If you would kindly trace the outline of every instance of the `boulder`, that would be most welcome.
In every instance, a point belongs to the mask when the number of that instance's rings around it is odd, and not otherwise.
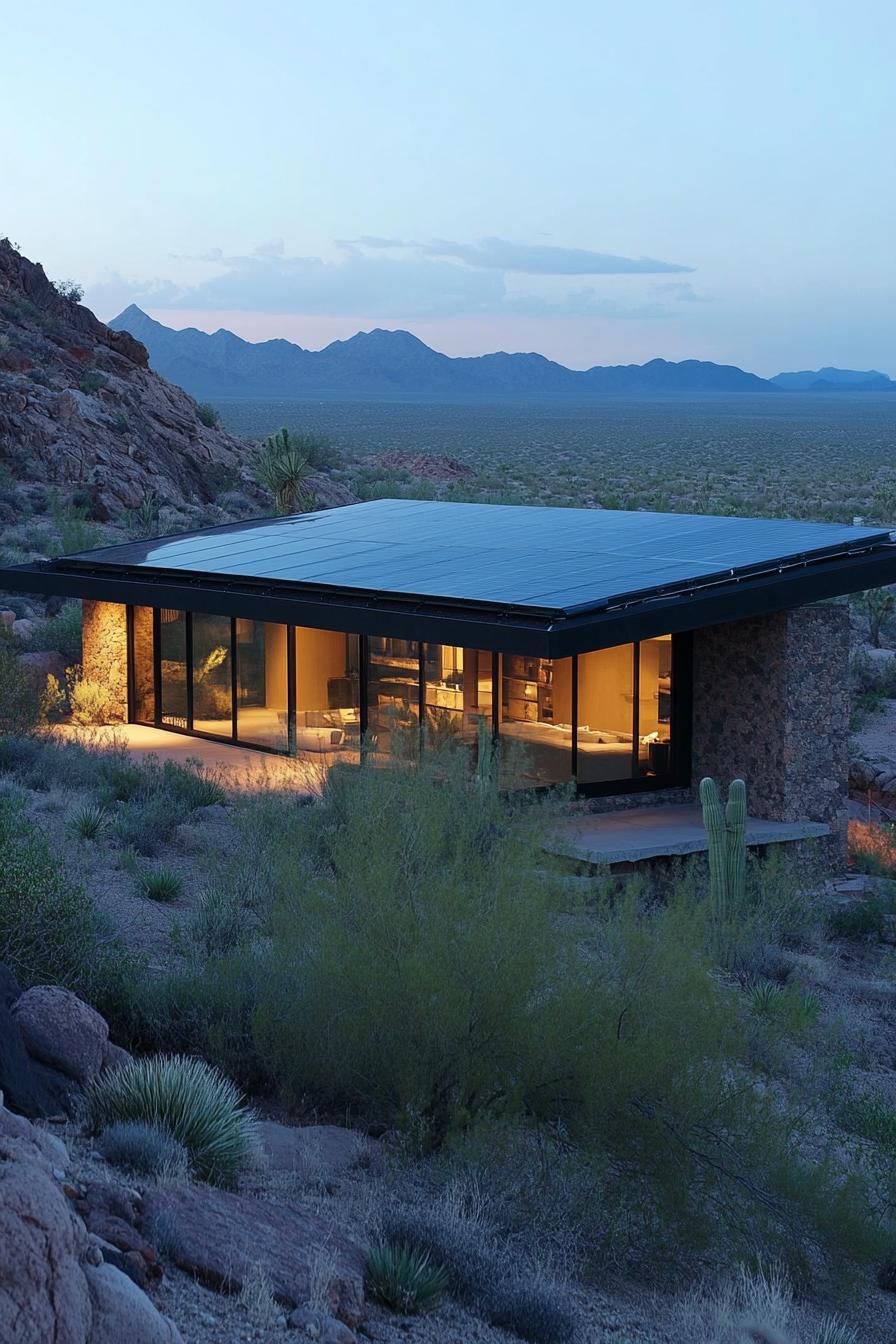
[[[18,1344],[88,1344],[91,1325],[91,1300],[80,1260],[89,1246],[86,1230],[72,1212],[60,1188],[39,1160],[35,1160],[22,1139],[0,1138],[0,1339]]]
[[[11,630],[13,637],[25,643],[30,642],[37,628],[35,622],[26,618],[23,618],[14,620]]]
[[[49,677],[54,677],[63,690],[66,683],[66,664],[61,654],[54,651],[36,651],[19,655],[18,663],[30,683],[40,692],[44,691]]]
[[[365,1257],[359,1248],[318,1215],[211,1188],[192,1187],[180,1189],[148,1190],[143,1197],[143,1234],[152,1242],[164,1237],[164,1248],[178,1267],[208,1286],[227,1292],[239,1292],[248,1275],[261,1269],[269,1280],[275,1300],[290,1308],[307,1305],[319,1263],[325,1258],[329,1268],[327,1298],[332,1314],[354,1329],[363,1315]]]
[[[12,1010],[30,1055],[41,1062],[56,1068],[82,1086],[89,1085],[101,1072],[108,1043],[108,1027],[103,1017],[79,999],[72,992],[57,986],[36,986],[24,992],[15,1003]]]
[[[125,1049],[107,1041],[102,1060],[102,1072],[110,1072],[127,1064],[132,1060],[131,1054]]]
[[[77,1102],[77,1092],[71,1081],[59,1071],[36,1062],[29,1054],[12,1007],[20,997],[15,979],[8,967],[0,966],[0,1092],[10,1108],[22,1115],[33,1118],[75,1113]]]
[[[28,1145],[31,1151],[30,1158],[42,1166],[49,1175],[56,1171],[64,1171],[68,1165],[68,1152],[63,1142],[54,1135],[32,1124],[22,1116],[14,1114],[0,1104],[0,1137]]]
[[[161,1315],[147,1296],[129,1277],[114,1266],[105,1262],[99,1265],[86,1263],[83,1270],[91,1308],[91,1328],[86,1344],[184,1344],[180,1332],[170,1319]]]
[[[0,609],[0,624],[7,630],[11,630],[16,618],[16,613],[9,609]]]
[[[266,1157],[269,1170],[294,1174],[299,1181],[328,1181],[355,1164],[370,1143],[366,1137],[356,1131],[335,1125],[286,1126],[273,1121],[261,1121],[258,1125],[259,1137]]]

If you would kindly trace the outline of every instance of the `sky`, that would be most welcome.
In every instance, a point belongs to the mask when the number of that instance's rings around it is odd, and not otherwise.
[[[736,364],[762,374],[828,364],[896,373],[896,7],[888,0],[679,0],[643,0],[630,6],[603,0],[457,0],[437,7],[403,0],[256,1],[158,0],[150,4],[33,0],[10,15],[0,94],[0,229],[54,277],[78,280],[96,314],[107,320],[133,301],[169,326],[226,327],[253,341],[282,335],[312,349],[370,327],[406,328],[449,355],[535,349],[572,367],[697,357]]]

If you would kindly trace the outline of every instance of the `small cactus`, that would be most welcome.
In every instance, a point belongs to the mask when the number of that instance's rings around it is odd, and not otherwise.
[[[714,780],[708,777],[700,781],[699,794],[709,844],[710,894],[716,928],[721,931],[726,925],[732,910],[741,903],[744,895],[746,878],[746,787],[743,780],[735,779],[730,786],[727,804],[723,807],[718,788]]]

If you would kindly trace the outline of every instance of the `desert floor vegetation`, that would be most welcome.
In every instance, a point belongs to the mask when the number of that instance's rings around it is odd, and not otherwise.
[[[258,1109],[307,1121],[347,1122],[385,1140],[343,1187],[307,1183],[300,1192],[372,1248],[380,1297],[418,1293],[421,1321],[436,1322],[458,1310],[494,1329],[550,1344],[584,1328],[609,1283],[658,1300],[650,1312],[670,1331],[677,1288],[699,1271],[707,1292],[689,1307],[703,1321],[719,1293],[747,1319],[741,1266],[772,1265],[789,1303],[783,1338],[814,1344],[871,1307],[896,1329],[893,1299],[875,1286],[896,1256],[893,1231],[896,1078],[889,1043],[896,1017],[889,972],[894,885],[875,875],[870,896],[842,898],[803,860],[751,862],[745,894],[720,931],[697,867],[662,892],[549,860],[539,841],[569,796],[499,793],[488,761],[475,777],[450,745],[407,769],[335,769],[313,799],[273,786],[233,795],[198,766],[132,762],[122,752],[40,731],[0,740],[0,959],[12,963],[23,984],[64,983],[98,1006],[139,1060],[117,1076],[116,1097],[90,1100],[99,1143],[124,1170],[175,1172],[252,1187],[251,1141],[243,1133],[237,1156],[213,1161],[175,1113],[243,1115],[241,1093]],[[706,1339],[735,1340],[730,1323]]]

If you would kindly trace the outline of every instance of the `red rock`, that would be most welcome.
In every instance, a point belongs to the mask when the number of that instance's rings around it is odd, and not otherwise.
[[[167,1249],[175,1264],[207,1285],[225,1292],[239,1292],[248,1273],[261,1268],[268,1279],[276,1300],[291,1309],[308,1303],[317,1259],[323,1255],[333,1264],[327,1297],[332,1314],[354,1329],[363,1315],[365,1258],[360,1249],[332,1226],[314,1214],[211,1188],[193,1187],[174,1190],[149,1190],[144,1196],[144,1235],[156,1242],[163,1228]]]
[[[29,1054],[35,1059],[57,1068],[83,1086],[94,1080],[101,1071],[108,1040],[108,1027],[104,1018],[69,991],[57,986],[36,986],[26,991],[17,999],[12,1010]]]

